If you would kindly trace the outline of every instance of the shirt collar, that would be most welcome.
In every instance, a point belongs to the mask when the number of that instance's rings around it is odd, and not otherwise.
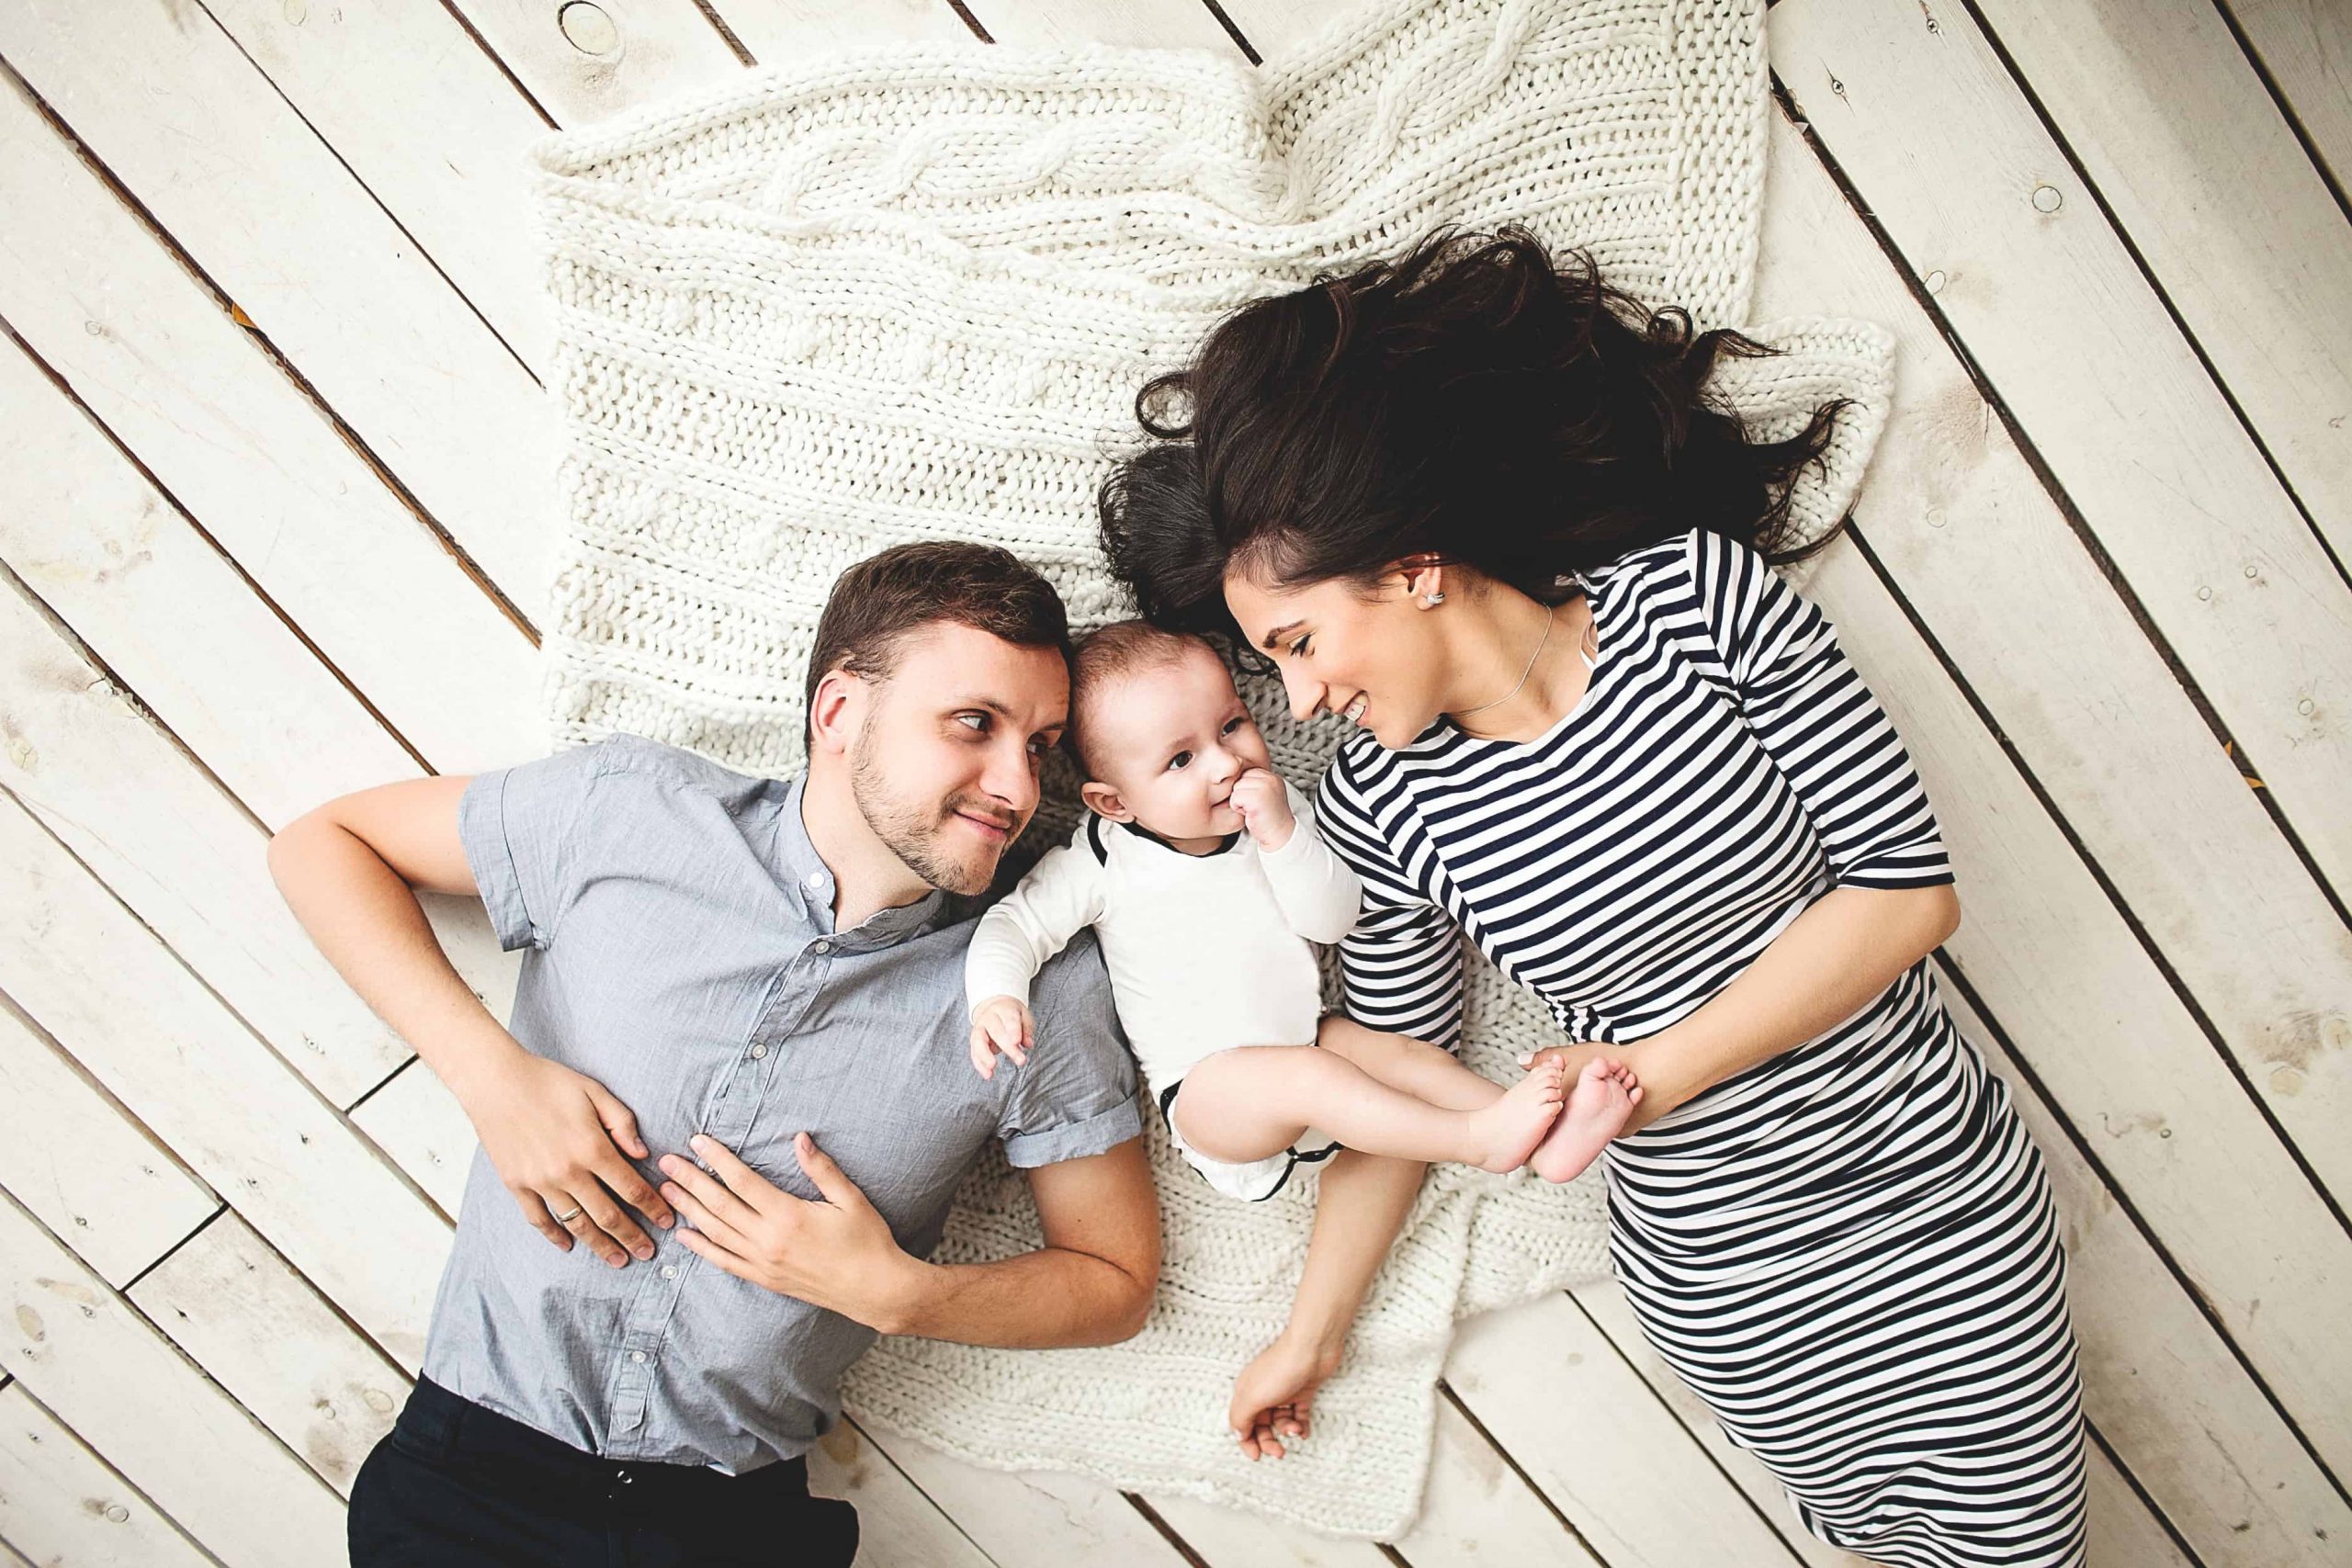
[[[831,935],[833,931],[832,906],[836,888],[834,876],[808,837],[802,811],[807,780],[806,771],[793,779],[784,799],[776,839],[776,862],[813,926]],[[935,888],[910,904],[879,909],[853,931],[860,939],[871,939],[871,945],[885,946],[952,922],[955,901],[943,890]]]

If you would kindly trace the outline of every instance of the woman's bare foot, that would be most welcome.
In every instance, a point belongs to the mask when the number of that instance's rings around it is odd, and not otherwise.
[[[1566,1093],[1564,1065],[1555,1059],[1540,1065],[1493,1103],[1480,1111],[1464,1112],[1474,1129],[1465,1162],[1492,1172],[1504,1173],[1522,1168],[1561,1114]]]
[[[1623,1131],[1643,1092],[1633,1072],[1624,1063],[1596,1056],[1583,1068],[1560,1113],[1532,1154],[1531,1162],[1539,1176],[1555,1183],[1569,1181],[1586,1170],[1605,1145]]]

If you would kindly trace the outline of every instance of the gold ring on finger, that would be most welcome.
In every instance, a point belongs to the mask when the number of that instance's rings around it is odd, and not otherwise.
[[[581,1216],[585,1209],[576,1206],[567,1212],[554,1216],[558,1224],[566,1225]]]

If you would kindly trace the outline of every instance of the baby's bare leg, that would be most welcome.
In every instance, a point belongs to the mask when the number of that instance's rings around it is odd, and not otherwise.
[[[1503,1096],[1505,1089],[1469,1068],[1445,1050],[1411,1037],[1373,1030],[1343,1015],[1327,1015],[1318,1031],[1317,1046],[1343,1056],[1380,1081],[1430,1104],[1459,1111],[1483,1110]]]
[[[1205,1058],[1188,1072],[1171,1111],[1186,1143],[1211,1158],[1241,1163],[1269,1157],[1293,1144],[1310,1124],[1363,1152],[1417,1160],[1452,1160],[1504,1172],[1522,1166],[1557,1115],[1564,1092],[1564,1072],[1548,1065],[1478,1110],[1435,1105],[1381,1081],[1337,1052],[1305,1046],[1262,1046],[1227,1050]]]

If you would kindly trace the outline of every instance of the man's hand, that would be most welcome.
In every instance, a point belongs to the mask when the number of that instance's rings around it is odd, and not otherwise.
[[[1285,1334],[1270,1345],[1238,1376],[1228,1411],[1228,1422],[1246,1458],[1284,1458],[1283,1438],[1305,1438],[1309,1433],[1312,1402],[1321,1383],[1336,1372],[1340,1358],[1339,1349],[1308,1345]]]
[[[1287,843],[1296,824],[1284,784],[1277,774],[1264,768],[1251,768],[1235,782],[1227,802],[1242,818],[1245,829],[1262,851],[1278,851]]]
[[[693,1227],[676,1233],[681,1243],[724,1271],[776,1293],[791,1296],[889,1333],[914,1274],[924,1267],[900,1248],[883,1217],[805,1132],[794,1140],[799,1166],[821,1194],[821,1201],[804,1201],[776,1187],[712,1138],[697,1134],[689,1145],[707,1171],[677,1156],[664,1156],[659,1164],[670,1179],[661,1190]]]
[[[1011,996],[997,996],[985,1001],[973,1010],[969,1046],[972,1064],[983,1078],[992,1078],[997,1054],[1008,1056],[1018,1066],[1025,1066],[1028,1051],[1035,1043],[1035,1021],[1028,1007]]]
[[[675,1214],[622,1154],[642,1158],[648,1155],[631,1112],[602,1085],[574,1070],[516,1046],[468,1080],[458,1095],[491,1160],[526,1221],[566,1252],[577,1237],[614,1268],[625,1266],[630,1254],[646,1260],[655,1254],[651,1240],[620,1206],[625,1202],[664,1228],[675,1225]]]

